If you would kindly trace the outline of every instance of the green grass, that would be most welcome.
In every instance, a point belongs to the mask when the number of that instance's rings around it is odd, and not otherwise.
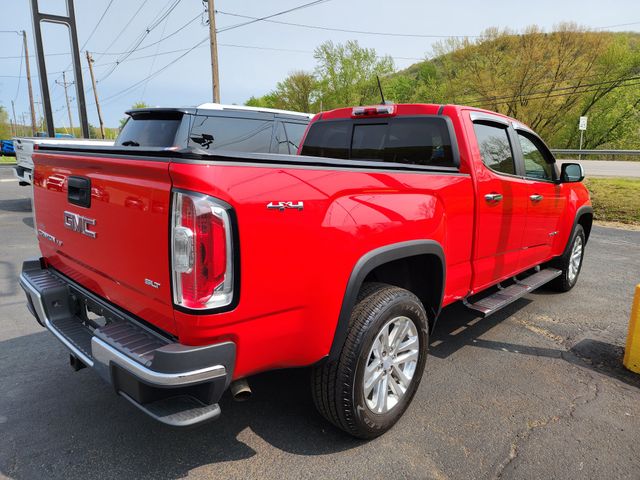
[[[16,158],[14,157],[0,156],[0,164],[12,164],[16,163]]]
[[[596,220],[617,222],[634,225],[640,225],[640,179],[614,178],[590,178],[584,181],[591,194],[591,197],[594,209],[594,217]]]

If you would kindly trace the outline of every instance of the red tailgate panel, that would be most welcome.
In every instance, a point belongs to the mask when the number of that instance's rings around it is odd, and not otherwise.
[[[176,333],[171,296],[170,274],[168,266],[169,254],[169,221],[171,184],[167,162],[136,159],[124,159],[62,154],[34,153],[34,205],[36,227],[41,252],[49,264],[95,293],[148,322],[172,334]],[[91,182],[91,204],[88,209],[68,202],[68,176],[88,177]],[[89,228],[97,234],[94,239],[63,226],[65,210],[96,221]]]

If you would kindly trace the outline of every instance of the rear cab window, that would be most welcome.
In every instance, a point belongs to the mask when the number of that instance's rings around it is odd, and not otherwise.
[[[183,112],[175,112],[151,112],[133,113],[123,127],[114,144],[118,146],[143,147],[172,147],[183,143],[177,139],[182,122]]]
[[[504,126],[490,123],[486,123],[474,122],[474,129],[482,160],[485,166],[498,173],[510,175],[516,175],[516,169],[515,162],[508,134],[508,126]]]
[[[302,155],[344,159],[374,161],[434,167],[449,167],[458,168],[448,124],[444,117],[424,116],[411,117],[375,118],[368,120],[337,120],[317,121],[310,128],[301,151]]]

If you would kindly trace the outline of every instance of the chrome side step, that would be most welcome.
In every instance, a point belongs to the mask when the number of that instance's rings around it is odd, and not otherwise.
[[[465,300],[464,303],[467,307],[478,312],[484,317],[488,316],[503,308],[532,291],[561,275],[562,271],[551,268],[547,268],[531,275],[521,280],[515,280],[516,283],[504,288],[500,288],[499,291],[472,303]]]
[[[185,427],[196,425],[219,418],[221,414],[221,409],[217,403],[208,405],[189,395],[183,395],[167,398],[144,404],[139,403],[124,392],[120,391],[118,393],[136,407],[159,422],[174,427]]]

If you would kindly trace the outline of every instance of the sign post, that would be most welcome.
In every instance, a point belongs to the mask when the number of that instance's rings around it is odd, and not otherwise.
[[[582,150],[583,142],[583,135],[587,128],[588,118],[587,116],[580,116],[579,122],[580,138],[580,143],[579,148],[580,152]],[[581,152],[579,155],[579,160],[581,160]]]

